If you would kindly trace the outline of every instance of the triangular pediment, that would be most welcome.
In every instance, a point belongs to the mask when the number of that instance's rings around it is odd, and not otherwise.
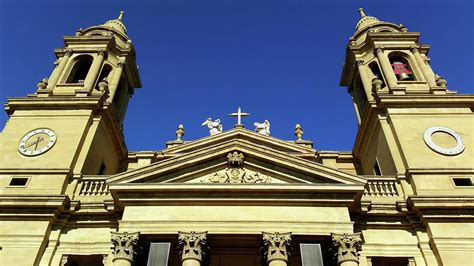
[[[314,184],[320,184],[327,183],[332,184],[361,185],[365,184],[365,180],[354,175],[318,163],[307,158],[314,157],[315,150],[309,147],[299,145],[267,136],[263,136],[251,131],[240,129],[235,129],[227,132],[170,148],[162,151],[162,160],[147,166],[121,173],[107,179],[109,184],[137,183],[141,184],[191,183],[230,183],[287,184],[291,183]],[[242,165],[230,165],[228,156],[233,153],[243,155]]]

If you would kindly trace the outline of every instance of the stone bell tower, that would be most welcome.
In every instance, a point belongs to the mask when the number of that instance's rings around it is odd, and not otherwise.
[[[431,68],[427,54],[430,46],[419,43],[420,32],[409,32],[405,26],[381,21],[373,16],[368,16],[360,8],[360,19],[346,49],[346,57],[340,84],[347,87],[352,97],[359,123],[359,128],[353,149],[353,153],[360,166],[359,175],[377,176],[382,183],[385,177],[395,179],[403,193],[405,203],[401,201],[390,207],[388,203],[383,207],[398,214],[411,215],[417,219],[406,222],[418,228],[417,235],[420,240],[420,248],[429,253],[434,252],[435,257],[431,263],[445,264],[454,258],[459,258],[465,264],[470,264],[469,258],[464,259],[463,253],[464,245],[455,239],[466,237],[462,234],[474,227],[473,221],[462,218],[470,215],[468,209],[462,207],[472,203],[474,192],[473,182],[474,178],[473,162],[474,154],[474,95],[460,94],[447,89],[447,81],[435,74]],[[361,210],[370,216],[370,207]]]
[[[129,100],[135,88],[141,87],[135,59],[135,50],[122,21],[124,13],[122,11],[119,17],[100,25],[78,30],[75,35],[64,37],[64,47],[54,51],[57,57],[54,69],[49,78],[38,83],[36,92],[22,98],[9,98],[5,108],[10,117],[2,133],[2,138],[0,142],[1,162],[0,168],[9,169],[2,180],[7,186],[6,192],[19,190],[10,190],[9,183],[15,184],[15,178],[26,178],[21,189],[31,193],[62,193],[82,175],[114,174],[120,171],[122,163],[127,154],[127,150],[122,131],[122,124]]]
[[[356,31],[350,39],[346,51],[346,59],[341,80],[341,86],[347,86],[353,99],[359,123],[364,113],[368,101],[374,100],[374,95],[381,95],[385,94],[396,95],[425,94],[445,94],[450,93],[446,87],[446,81],[433,73],[429,63],[428,53],[430,46],[419,44],[420,32],[409,32],[407,28],[401,24],[397,25],[392,23],[381,21],[372,16],[367,16],[361,7],[359,11],[361,17],[356,27]]]

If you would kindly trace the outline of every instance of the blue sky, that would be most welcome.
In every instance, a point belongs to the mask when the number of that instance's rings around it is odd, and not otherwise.
[[[0,97],[4,103],[6,97],[22,97],[35,91],[37,82],[51,73],[54,60],[53,49],[63,47],[62,36],[73,35],[77,29],[99,24],[116,17],[121,9],[126,12],[124,22],[137,51],[137,57],[143,88],[137,90],[130,103],[124,126],[126,142],[130,151],[163,149],[165,141],[174,139],[178,123],[184,123],[186,141],[208,136],[208,130],[200,124],[208,117],[222,119],[225,130],[231,129],[236,120],[227,115],[240,107],[252,115],[244,119],[247,128],[253,129],[253,122],[268,119],[271,123],[272,136],[293,141],[295,124],[300,122],[305,133],[304,138],[313,140],[318,150],[351,150],[357,130],[357,123],[350,97],[345,88],[339,86],[346,44],[359,18],[357,8],[363,6],[367,14],[385,21],[404,24],[410,31],[422,32],[422,43],[431,45],[430,57],[433,70],[447,79],[449,88],[464,93],[474,93],[474,58],[472,50],[474,46],[474,1],[240,1],[185,1],[10,1],[0,0]],[[8,117],[3,111],[0,115],[0,125],[2,129]]]

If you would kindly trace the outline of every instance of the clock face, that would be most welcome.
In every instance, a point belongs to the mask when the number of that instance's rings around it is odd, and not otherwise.
[[[31,131],[26,134],[20,141],[18,149],[20,153],[26,156],[36,156],[42,154],[46,152],[53,147],[56,142],[57,138],[55,132],[50,129],[44,128],[40,128]]]
[[[465,147],[463,140],[459,134],[451,128],[440,126],[434,126],[425,130],[424,135],[424,140],[427,146],[434,151],[444,155],[458,155],[464,151]],[[448,148],[442,147],[434,142],[432,136],[435,133],[443,133],[448,135],[455,139],[456,143],[455,146]]]

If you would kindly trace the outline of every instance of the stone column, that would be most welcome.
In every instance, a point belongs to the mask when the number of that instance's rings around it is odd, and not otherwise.
[[[364,89],[366,96],[368,100],[373,100],[372,92],[371,87],[372,89],[371,83],[371,79],[373,78],[368,76],[367,66],[365,65],[364,64],[362,60],[359,60],[356,62],[358,70]]]
[[[332,233],[331,235],[333,244],[337,252],[337,265],[344,266],[355,266],[359,265],[359,252],[361,249],[361,233],[347,234],[348,233],[340,234]]]
[[[115,68],[113,76],[109,83],[109,88],[110,94],[109,101],[112,102],[116,93],[118,85],[120,81],[121,75],[123,71],[124,65],[124,63],[120,62],[119,62],[116,69]]]
[[[56,85],[58,81],[61,74],[62,74],[65,67],[69,59],[72,54],[72,50],[68,49],[69,50],[66,50],[64,55],[57,66],[56,66],[48,80],[48,83],[47,90],[52,90]]]
[[[85,79],[83,88],[85,92],[86,91],[91,92],[101,69],[104,59],[106,55],[106,51],[104,50],[100,50],[97,55],[92,64]]]
[[[376,55],[380,64],[382,71],[387,82],[388,88],[393,89],[397,87],[397,79],[395,75],[387,55],[385,55],[383,50],[379,47],[378,46],[375,50]]]
[[[131,266],[133,262],[133,257],[135,252],[134,248],[138,241],[139,237],[139,232],[135,232],[131,233],[125,232],[122,233],[118,232],[111,232],[111,240],[114,246],[113,249],[113,266]]]
[[[200,266],[203,260],[203,256],[207,255],[203,252],[205,249],[207,238],[207,232],[201,232],[197,233],[193,231],[189,232],[178,232],[178,237],[179,245],[181,250],[180,252],[182,264],[184,266]]]
[[[291,232],[285,233],[281,233],[277,232],[271,233],[263,232],[263,238],[265,250],[264,256],[269,266],[288,266],[288,256],[289,256],[287,248],[291,242]]]
[[[430,88],[431,87],[437,87],[434,74],[427,64],[423,59],[421,55],[416,47],[411,47],[411,49],[414,55],[415,59],[421,70]]]

